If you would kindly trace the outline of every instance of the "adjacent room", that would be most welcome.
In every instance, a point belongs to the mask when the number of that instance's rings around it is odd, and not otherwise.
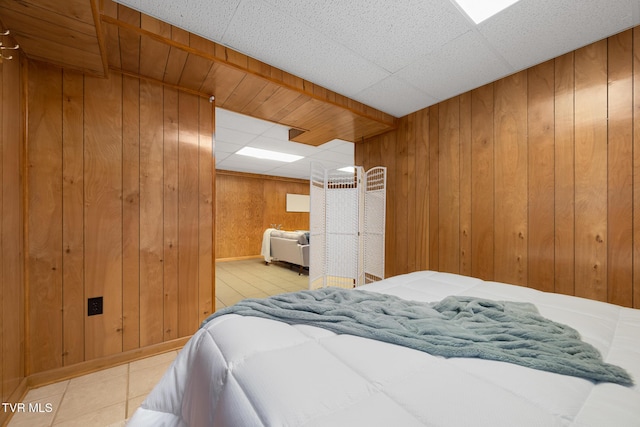
[[[293,2],[285,0],[179,1],[107,0],[0,0],[0,332],[1,426],[278,425],[472,425],[479,419],[491,425],[640,426],[640,0],[468,0]],[[380,272],[344,286],[312,286],[314,262],[343,258],[329,243],[342,237],[320,235],[309,217],[327,216],[326,201],[313,203],[312,165],[351,174],[349,188],[366,187],[352,167],[385,168],[384,194],[382,218],[358,212],[364,225],[375,223],[383,233],[357,233],[356,259],[367,259],[366,244],[377,241]]]

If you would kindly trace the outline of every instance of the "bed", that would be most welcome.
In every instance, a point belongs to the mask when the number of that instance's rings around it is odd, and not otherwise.
[[[504,362],[473,357],[443,357],[395,344],[348,334],[337,334],[324,328],[231,313],[211,319],[195,334],[129,422],[128,426],[453,426],[468,425],[513,426],[640,426],[640,310],[447,273],[423,271],[394,277],[349,291],[391,295],[409,301],[436,302],[453,295],[498,301],[533,304],[542,317],[576,329],[585,342],[599,350],[604,363],[620,368],[629,375],[634,384],[623,385],[607,381],[596,381]]]

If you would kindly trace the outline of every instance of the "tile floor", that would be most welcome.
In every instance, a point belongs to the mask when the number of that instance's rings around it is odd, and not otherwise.
[[[123,426],[158,381],[177,355],[179,351],[172,351],[141,360],[118,366],[35,389],[29,391],[24,400],[25,404],[40,408],[41,412],[17,412],[9,423],[9,427],[72,426],[110,427]],[[300,276],[296,269],[291,269],[284,264],[265,265],[262,259],[255,259],[216,263],[216,309],[233,304],[244,298],[261,297],[308,288],[308,276],[304,273]]]

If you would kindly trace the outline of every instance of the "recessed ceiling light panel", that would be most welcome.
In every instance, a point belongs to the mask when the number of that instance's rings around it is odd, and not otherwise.
[[[294,162],[303,158],[303,156],[296,155],[285,153],[278,152],[256,148],[247,146],[243,148],[236,152],[236,154],[267,160],[271,160],[289,163]]]
[[[477,24],[500,12],[513,4],[517,3],[520,0],[452,0]]]

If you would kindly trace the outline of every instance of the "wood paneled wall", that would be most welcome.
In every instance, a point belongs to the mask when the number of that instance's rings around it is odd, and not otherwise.
[[[286,193],[309,195],[309,182],[304,180],[292,179],[263,175],[247,174],[224,171],[218,171],[216,175],[216,255],[218,259],[243,257],[260,255],[263,233],[272,224],[281,224],[283,230],[309,230],[309,213],[286,212]]]
[[[214,288],[213,249],[213,105],[206,99],[144,80],[112,72],[108,79],[96,78],[31,61],[28,68],[28,237],[27,363],[29,375],[167,341],[192,334],[204,317],[211,313]],[[87,317],[87,298],[104,297],[104,314]]]
[[[2,401],[16,403],[11,400],[12,393],[16,399],[22,397],[14,395],[25,376],[24,357],[25,353],[24,340],[25,323],[24,318],[24,223],[23,219],[24,127],[24,106],[22,93],[21,56],[20,51],[12,52],[13,60],[5,60],[0,63],[0,151],[0,371]],[[0,424],[6,414],[0,410]]]
[[[368,168],[381,164],[389,167],[386,268],[390,276],[422,269],[439,270],[506,282],[640,308],[640,26],[401,118],[398,130],[356,144],[356,162]]]

